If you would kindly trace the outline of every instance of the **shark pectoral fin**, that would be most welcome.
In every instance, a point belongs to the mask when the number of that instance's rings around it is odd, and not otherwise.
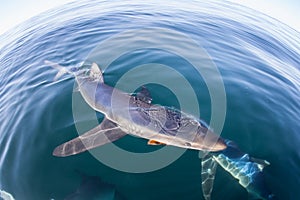
[[[100,125],[99,125],[76,138],[65,143],[60,145],[54,149],[53,154],[54,156],[63,157],[78,154],[87,150],[118,140],[127,134],[120,129],[117,124],[105,118],[104,118]]]
[[[154,140],[149,140],[147,144],[150,145],[167,145],[164,143],[162,143],[158,141]]]
[[[213,158],[212,156],[208,155],[206,155],[202,160],[201,164],[202,166],[201,176],[202,180],[202,190],[205,200],[210,200],[214,182],[215,176],[216,171],[217,163]]]

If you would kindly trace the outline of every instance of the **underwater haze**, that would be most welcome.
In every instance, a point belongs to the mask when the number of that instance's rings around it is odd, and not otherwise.
[[[75,120],[72,106],[74,78],[67,75],[55,80],[56,71],[44,63],[45,59],[67,66],[73,66],[88,59],[91,52],[102,42],[122,32],[150,28],[157,28],[179,32],[190,38],[205,50],[221,74],[226,94],[226,117],[221,137],[235,141],[242,150],[254,157],[267,160],[272,164],[264,169],[267,186],[279,199],[290,200],[300,199],[300,147],[300,33],[281,22],[248,8],[227,2],[202,1],[162,1],[93,1],[89,0],[70,3],[43,13],[29,20],[0,36],[0,189],[11,193],[17,200],[66,199],[118,199],[141,200],[164,199],[203,199],[201,187],[201,161],[196,150],[188,150],[179,158],[166,167],[146,173],[131,173],[117,170],[100,162],[87,152],[74,156],[63,158],[53,157],[52,152],[55,147],[78,136],[76,123],[88,123],[92,120],[83,112],[80,119]],[[104,80],[109,85],[114,86],[125,72],[137,66],[154,63],[159,63],[180,71],[189,80],[198,98],[201,118],[210,123],[212,112],[210,94],[203,78],[195,75],[195,70],[185,58],[159,49],[148,48],[145,41],[145,47],[121,55],[108,66],[104,72]],[[212,200],[225,199],[248,199],[247,191],[226,171],[218,167],[212,195]],[[175,95],[169,90],[156,84],[149,84],[148,88],[152,94],[153,103],[180,108]],[[156,151],[159,147],[148,146],[146,140],[129,136],[115,143],[122,148],[135,153]],[[184,90],[183,86],[178,84],[172,74],[156,72],[158,75],[173,83],[175,87]],[[131,77],[137,79],[148,76],[146,72],[139,71]],[[188,47],[185,51],[196,57],[198,52],[189,51]],[[177,48],[185,47],[178,40]],[[139,39],[152,41],[150,37]],[[96,150],[101,153],[102,146]],[[193,113],[193,109],[185,111]],[[123,45],[121,39],[118,45]],[[104,50],[110,52],[109,47]],[[185,98],[190,99],[188,93]]]

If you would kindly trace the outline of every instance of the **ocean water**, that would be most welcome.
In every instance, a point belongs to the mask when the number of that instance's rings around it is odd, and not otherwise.
[[[210,124],[213,114],[222,115],[218,109],[214,111],[207,80],[211,83],[218,82],[218,77],[213,73],[206,77],[199,75],[187,57],[198,58],[205,63],[209,57],[209,66],[216,66],[222,79],[226,96],[226,114],[221,136],[236,142],[241,149],[254,157],[267,160],[272,164],[265,168],[265,177],[268,186],[279,199],[300,199],[300,147],[300,33],[280,22],[253,10],[226,2],[207,1],[203,2],[193,1],[186,3],[182,1],[149,2],[135,1],[80,1],[52,9],[29,20],[0,36],[0,189],[9,192],[17,199],[33,200],[48,199],[91,199],[95,198],[110,199],[116,194],[115,199],[202,199],[200,158],[197,151],[189,150],[165,167],[157,170],[143,173],[125,172],[100,162],[88,152],[65,158],[52,157],[52,151],[56,146],[77,136],[77,125],[81,123],[94,123],[89,113],[81,112],[78,118],[74,118],[74,79],[70,76],[64,76],[58,80],[52,80],[57,72],[43,62],[47,59],[65,66],[73,66],[83,61],[96,63],[103,65],[111,60],[104,72],[105,83],[115,87],[124,74],[138,66],[147,65],[147,69],[156,69],[150,65],[154,63],[174,68],[188,80],[199,102],[199,108],[186,106],[186,112],[194,114],[195,110],[200,109],[201,118]],[[184,93],[186,86],[179,83],[177,74],[162,70],[138,70],[129,75],[129,80],[139,80],[155,76],[159,81],[147,85],[155,103],[180,108],[180,102],[169,88],[159,84],[162,79],[179,90],[188,103],[193,96],[190,92]],[[212,199],[248,199],[248,193],[225,171],[218,166]],[[201,60],[202,53],[193,51],[182,39],[168,45],[179,51],[184,50],[182,55],[151,46],[152,41],[163,45],[168,35],[153,30],[168,30],[171,34],[169,38],[172,42],[173,32],[182,34],[203,48],[208,56]],[[147,146],[147,141],[129,135],[115,143],[120,147],[132,152],[153,152],[160,147]],[[106,57],[97,58],[91,53],[97,47],[110,54]],[[143,46],[136,49],[131,49],[132,38],[142,42]],[[125,159],[119,161],[120,167],[124,162],[142,166],[147,164]],[[146,37],[141,37],[139,30],[152,30]],[[122,81],[118,87],[126,89],[131,82]],[[101,147],[96,150],[100,153],[110,154]],[[177,152],[178,148],[169,148],[171,152]],[[116,34],[129,33],[116,38]],[[123,47],[126,51],[118,52]]]

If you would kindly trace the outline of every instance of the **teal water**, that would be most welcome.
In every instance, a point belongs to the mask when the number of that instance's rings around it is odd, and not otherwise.
[[[52,150],[58,145],[77,136],[72,106],[74,79],[66,75],[57,81],[53,81],[56,71],[43,63],[46,59],[68,66],[84,61],[99,43],[124,31],[151,27],[168,29],[184,33],[204,48],[221,73],[226,93],[227,110],[225,123],[221,136],[236,142],[242,150],[255,157],[267,160],[272,164],[264,169],[268,186],[279,199],[299,199],[300,171],[299,129],[300,91],[300,33],[282,23],[253,10],[230,3],[201,2],[193,1],[188,4],[181,2],[149,3],[122,1],[83,1],[66,5],[41,14],[29,20],[0,36],[0,178],[0,188],[11,193],[17,199],[63,199],[73,193],[80,186],[82,174],[97,177],[109,185],[107,192],[114,191],[123,199],[201,199],[201,170],[198,152],[191,150],[186,151],[180,158],[166,167],[156,171],[145,173],[129,173],[116,170],[96,160],[90,153],[64,158],[52,157]],[[106,69],[104,77],[107,84],[114,86],[123,74],[136,66],[149,63],[158,63],[171,66],[188,78],[197,95],[201,117],[209,123],[211,115],[211,101],[207,87],[201,76],[197,76],[190,63],[182,57],[156,49],[144,48],[121,55]],[[212,199],[247,199],[247,193],[234,178],[218,166]],[[172,92],[162,86],[148,84],[155,102],[164,105],[179,107],[178,101]],[[150,152],[160,148],[148,146],[146,140],[128,136],[115,143],[125,149],[135,152]],[[184,90],[176,81],[172,74],[158,74],[164,77],[178,88]],[[91,181],[90,193],[96,192],[98,183]],[[89,123],[90,118],[83,113],[80,121]],[[149,76],[140,71],[133,78]],[[180,49],[185,47],[180,41],[176,44]],[[196,56],[197,52],[190,51],[191,55]],[[193,113],[192,109],[186,111]],[[101,153],[101,147],[97,150]]]

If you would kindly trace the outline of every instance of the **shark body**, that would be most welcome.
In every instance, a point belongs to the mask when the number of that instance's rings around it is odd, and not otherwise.
[[[205,200],[210,200],[217,166],[218,164],[231,174],[234,177],[239,180],[240,185],[244,187],[251,195],[257,199],[274,199],[274,195],[265,187],[262,169],[268,164],[268,161],[251,158],[248,154],[241,152],[235,143],[217,136],[203,121],[176,109],[164,106],[150,104],[152,100],[150,93],[144,86],[141,91],[134,96],[123,92],[104,83],[102,71],[94,62],[90,68],[76,69],[71,71],[55,63],[46,60],[45,63],[59,70],[55,80],[65,73],[72,74],[75,78],[80,92],[86,102],[95,110],[104,114],[105,116],[102,122],[96,127],[74,139],[66,142],[55,148],[53,152],[54,156],[64,157],[74,155],[85,151],[117,140],[128,134],[129,134],[149,140],[148,144],[155,145],[165,144],[189,149],[193,149],[208,152],[202,160],[202,189]]]
[[[72,72],[63,67],[51,62],[45,61],[48,64],[60,70],[56,78],[65,73],[73,74],[76,80],[80,92],[86,102],[95,110],[104,114],[105,116],[101,124],[89,131],[78,137],[59,146],[54,150],[53,155],[62,157],[67,156],[74,155],[119,139],[125,135],[129,134],[149,140],[148,144],[165,144],[185,148],[206,151],[219,151],[226,148],[224,140],[207,128],[200,119],[176,109],[164,106],[151,104],[151,97],[149,91],[145,87],[135,96],[130,95],[108,85],[104,83],[102,71],[94,62],[90,68],[80,69],[75,69],[75,72]]]

